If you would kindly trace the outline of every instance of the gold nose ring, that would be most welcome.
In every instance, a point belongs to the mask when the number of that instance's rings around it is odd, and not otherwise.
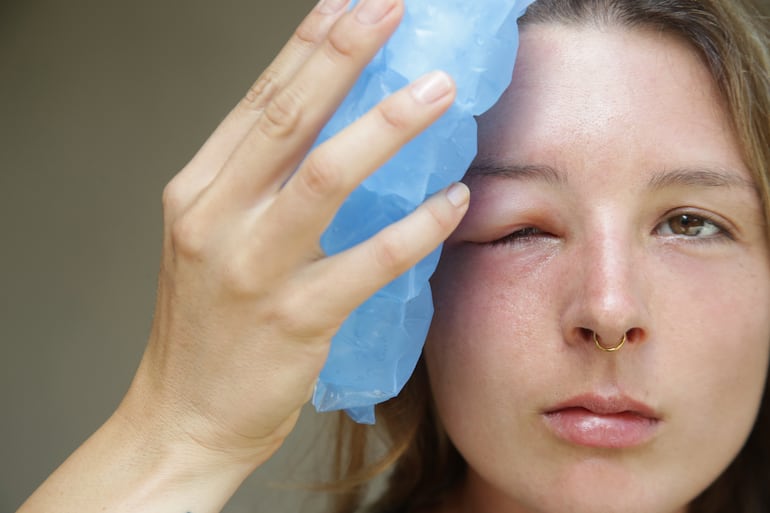
[[[602,345],[596,332],[593,332],[593,339],[597,348],[605,352],[615,352],[621,349],[625,343],[627,339],[627,335],[624,333],[622,337],[618,343],[614,346],[608,347]]]

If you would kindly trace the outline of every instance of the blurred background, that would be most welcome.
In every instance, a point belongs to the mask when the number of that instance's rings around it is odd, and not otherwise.
[[[313,0],[67,0],[1,0],[0,13],[0,511],[11,512],[112,412],[127,388],[144,347],[151,322],[161,241],[161,193],[164,185],[182,167],[270,60],[313,4]],[[313,480],[327,446],[320,432],[325,418],[308,409],[288,444],[247,482],[227,507],[226,512],[320,511],[321,499],[294,486]]]

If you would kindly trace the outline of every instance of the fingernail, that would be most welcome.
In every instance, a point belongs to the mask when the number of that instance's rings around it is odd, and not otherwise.
[[[348,4],[348,0],[321,0],[319,4],[319,12],[322,14],[329,15],[334,14],[338,12]]]
[[[434,71],[416,80],[411,86],[411,90],[412,94],[417,101],[427,104],[435,102],[450,92],[452,88],[452,81],[446,73],[439,71]]]
[[[392,9],[394,4],[393,0],[363,0],[356,12],[356,17],[359,22],[366,24],[375,24],[385,17],[386,14]]]
[[[468,187],[464,183],[457,182],[448,188],[446,192],[446,196],[449,202],[455,207],[460,207],[466,204],[469,200],[469,195],[470,195]]]

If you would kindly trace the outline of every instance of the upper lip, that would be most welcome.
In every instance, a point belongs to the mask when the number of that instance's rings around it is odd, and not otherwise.
[[[629,413],[652,419],[659,419],[660,415],[651,407],[640,401],[634,399],[625,395],[616,395],[604,396],[590,393],[572,397],[547,409],[545,413],[555,413],[561,410],[573,408],[582,408],[598,415],[607,415],[625,413]]]

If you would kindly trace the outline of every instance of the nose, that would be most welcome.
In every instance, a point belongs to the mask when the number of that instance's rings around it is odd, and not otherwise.
[[[572,266],[567,278],[567,312],[564,319],[565,339],[570,343],[612,351],[626,345],[638,345],[648,337],[648,317],[646,297],[645,262],[643,251],[627,233],[609,227],[603,230],[595,231],[593,236],[575,244]]]

